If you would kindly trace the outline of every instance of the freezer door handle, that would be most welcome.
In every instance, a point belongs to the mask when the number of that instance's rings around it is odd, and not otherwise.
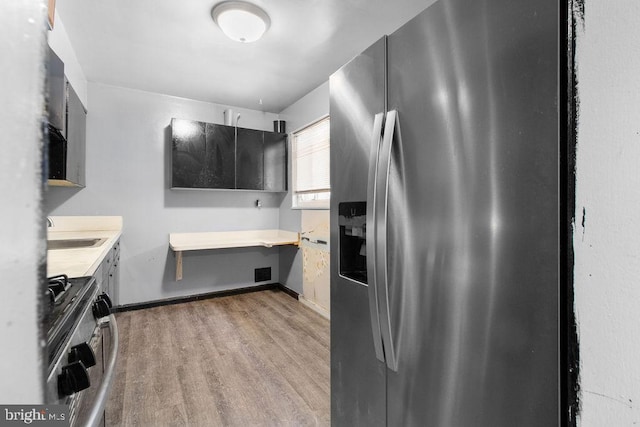
[[[379,113],[374,116],[374,121],[370,153],[368,177],[366,227],[367,278],[370,314],[374,346],[377,359],[383,362],[385,361],[382,341],[379,312],[378,303],[378,295],[375,263],[376,255],[376,213],[375,209],[376,197],[376,179],[378,171],[378,157],[382,135],[382,127],[384,119],[384,113]]]
[[[396,109],[387,113],[382,143],[380,150],[378,170],[376,181],[375,220],[375,252],[376,276],[378,287],[378,302],[380,317],[380,325],[387,368],[397,372],[398,368],[398,361],[395,349],[390,309],[388,271],[387,261],[388,243],[387,229],[388,223],[388,198],[392,151],[394,140],[401,144],[401,140],[398,113]]]

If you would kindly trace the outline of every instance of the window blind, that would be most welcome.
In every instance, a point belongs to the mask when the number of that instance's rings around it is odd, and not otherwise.
[[[330,189],[330,126],[329,116],[309,126],[294,134],[294,150],[295,168],[294,193],[305,193],[327,191]]]

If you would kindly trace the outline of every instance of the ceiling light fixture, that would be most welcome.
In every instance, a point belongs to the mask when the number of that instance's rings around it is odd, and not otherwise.
[[[214,6],[211,12],[212,18],[225,34],[233,40],[244,43],[249,43],[260,39],[270,26],[270,19],[266,12],[257,6],[253,4],[242,1],[225,1]]]

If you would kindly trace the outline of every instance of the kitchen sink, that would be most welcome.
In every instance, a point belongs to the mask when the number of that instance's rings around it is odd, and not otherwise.
[[[72,249],[81,248],[91,248],[101,246],[108,238],[83,238],[81,239],[50,240],[47,241],[47,249],[50,250]]]

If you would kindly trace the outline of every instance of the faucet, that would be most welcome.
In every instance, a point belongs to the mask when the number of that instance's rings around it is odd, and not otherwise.
[[[53,227],[54,225],[54,223],[51,217],[47,216],[46,221],[47,219],[47,225],[48,229],[49,227]]]

